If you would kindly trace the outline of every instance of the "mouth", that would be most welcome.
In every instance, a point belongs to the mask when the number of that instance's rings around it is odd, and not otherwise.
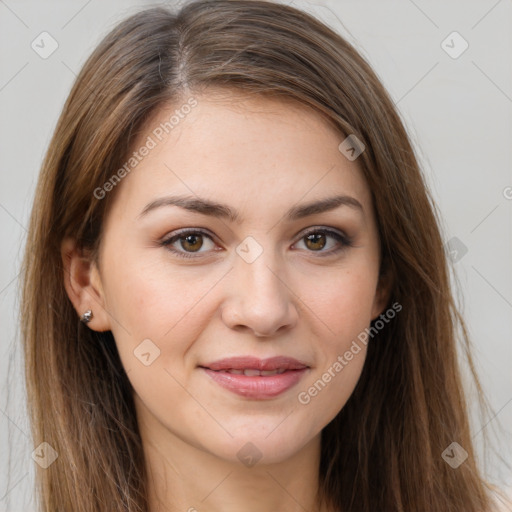
[[[284,356],[280,356],[262,360],[249,356],[238,357],[225,359],[209,363],[200,367],[213,381],[222,387],[238,395],[248,398],[260,400],[276,397],[297,384],[309,369],[309,366],[295,359]]]
[[[287,370],[283,368],[274,370],[261,370],[249,368],[243,369],[237,369],[215,370],[210,369],[212,368],[207,368],[213,371],[234,374],[239,375],[252,376],[250,377],[257,376],[267,376],[281,374],[287,371],[296,371],[294,370]]]

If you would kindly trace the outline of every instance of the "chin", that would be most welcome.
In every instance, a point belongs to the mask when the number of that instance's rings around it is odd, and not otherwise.
[[[240,462],[248,467],[252,465],[275,464],[283,462],[291,458],[301,450],[309,443],[315,439],[316,434],[309,434],[305,432],[304,425],[295,429],[293,425],[285,424],[287,419],[279,426],[279,421],[274,420],[270,426],[271,421],[252,421],[250,427],[238,428],[226,426],[233,437],[226,435],[213,444],[211,438],[202,446],[216,456],[229,462]]]

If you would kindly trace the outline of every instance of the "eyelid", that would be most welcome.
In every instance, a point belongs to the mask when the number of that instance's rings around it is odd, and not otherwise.
[[[300,235],[300,239],[312,233],[322,232],[329,234],[334,234],[347,240],[351,240],[349,236],[341,230],[325,226],[318,225],[316,226],[312,226],[307,228],[303,231],[299,233]]]
[[[169,237],[167,235],[163,238],[162,242],[167,242],[174,239],[178,238],[187,234],[200,234],[205,235],[212,239],[212,240],[216,238],[215,235],[204,228],[182,228],[172,232]]]
[[[341,252],[349,247],[353,246],[353,239],[342,231],[334,228],[323,226],[311,226],[295,235],[298,239],[292,246],[301,241],[310,234],[321,232],[335,239],[341,246],[327,251],[305,251],[313,254],[317,253],[319,257],[330,256]],[[176,241],[190,234],[199,234],[210,239],[215,243],[216,237],[206,229],[202,228],[183,228],[173,232],[171,236],[164,237],[160,243],[162,245],[171,252],[182,258],[199,258],[201,254],[207,254],[213,251],[197,252],[189,252],[176,250],[170,246]],[[214,252],[219,252],[214,249]]]
[[[215,236],[206,230],[202,228],[183,228],[173,232],[171,236],[164,237],[160,243],[163,246],[168,250],[179,257],[186,258],[198,258],[200,254],[204,254],[205,253],[200,251],[195,253],[193,252],[180,251],[173,248],[172,244],[187,235],[194,234],[199,234],[206,237],[210,239],[215,243]]]
[[[317,233],[323,233],[335,239],[340,244],[337,248],[326,251],[306,251],[312,254],[318,253],[318,257],[326,257],[339,254],[348,248],[353,246],[353,238],[342,231],[334,228],[321,226],[313,226],[306,229],[306,231],[301,232],[299,239],[294,244],[301,241],[310,234]]]

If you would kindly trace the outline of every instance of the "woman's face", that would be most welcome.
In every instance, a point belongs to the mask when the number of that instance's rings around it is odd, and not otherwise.
[[[379,262],[378,235],[370,194],[356,159],[351,161],[337,148],[344,139],[316,113],[300,105],[259,98],[223,97],[208,94],[187,102],[159,112],[135,144],[136,160],[127,165],[130,170],[117,186],[116,196],[105,222],[99,262],[98,284],[103,308],[91,303],[95,316],[90,328],[113,331],[122,363],[133,386],[139,422],[152,432],[155,443],[171,438],[227,460],[254,458],[270,463],[286,459],[312,441],[347,402],[361,373],[367,350],[359,337],[386,305],[378,284]]]

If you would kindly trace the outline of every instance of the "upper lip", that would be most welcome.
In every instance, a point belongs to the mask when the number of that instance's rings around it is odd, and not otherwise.
[[[285,356],[278,356],[265,359],[261,359],[251,356],[237,356],[214,361],[200,366],[214,370],[227,370],[232,369],[236,370],[255,369],[262,371],[281,370],[279,369],[290,370],[298,370],[306,368],[309,366],[293,358]]]

